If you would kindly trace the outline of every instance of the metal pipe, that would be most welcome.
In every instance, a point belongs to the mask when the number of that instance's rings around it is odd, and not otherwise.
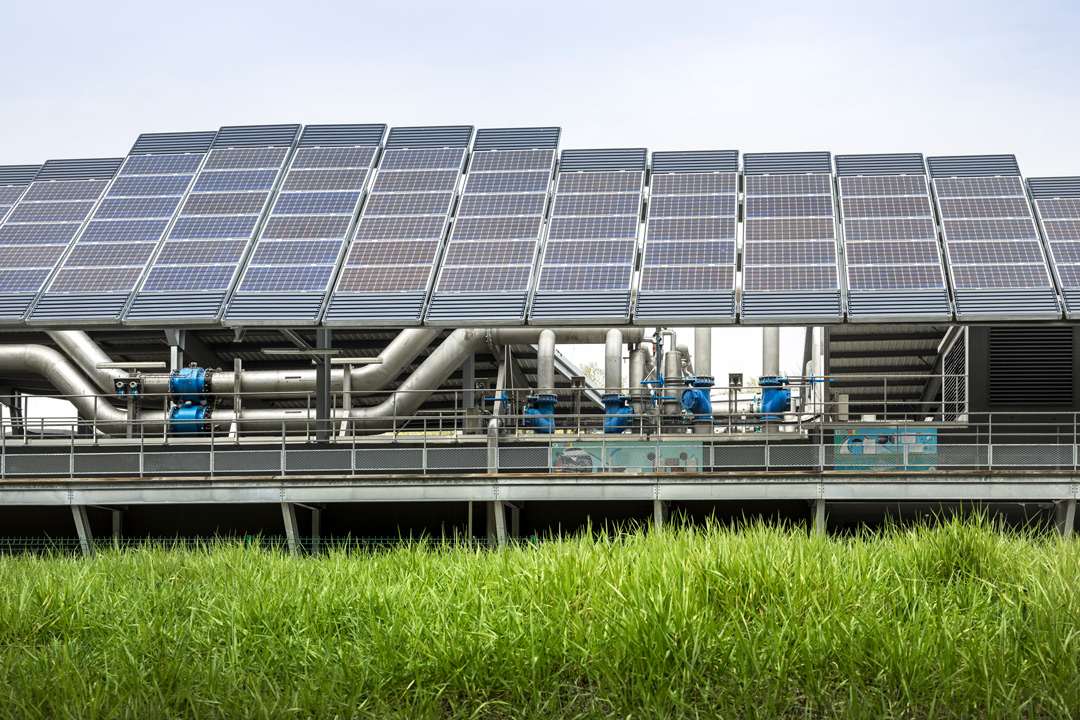
[[[116,380],[127,375],[122,369],[100,369],[97,364],[113,362],[111,358],[83,331],[73,331],[53,330],[46,333],[100,390],[110,394],[116,392]]]
[[[695,329],[695,366],[699,375],[704,376],[713,376],[711,364],[712,334],[712,328],[708,327],[699,327]]]
[[[645,371],[647,359],[647,346],[639,345],[629,353],[629,390],[635,414],[640,414],[643,409],[641,400],[644,394],[644,390],[641,384],[645,377]]]
[[[681,353],[677,350],[667,350],[663,356],[664,379],[664,396],[675,397],[675,400],[664,400],[663,405],[665,414],[670,415],[680,414],[680,402],[676,396],[682,390],[668,390],[668,388],[682,388],[683,384],[674,378],[681,377],[682,367]]]
[[[545,329],[540,332],[537,349],[537,394],[549,394],[554,393],[555,386],[554,377],[554,368],[556,337],[555,332],[550,329]]]
[[[762,377],[775,377],[780,375],[780,362],[779,358],[780,336],[780,327],[763,327],[762,331],[763,335],[763,362]]]
[[[685,343],[679,343],[676,347],[681,356],[681,374],[686,377],[694,376],[695,375],[693,362],[691,356],[689,348]]]
[[[622,358],[623,334],[619,329],[613,328],[607,331],[605,342],[605,394],[620,394],[622,390]]]

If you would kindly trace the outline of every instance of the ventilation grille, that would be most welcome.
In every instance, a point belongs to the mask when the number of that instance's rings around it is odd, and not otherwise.
[[[35,176],[34,181],[57,180],[76,180],[111,179],[123,162],[124,158],[107,158],[99,159],[48,160]]]
[[[118,320],[129,295],[125,293],[121,294],[64,294],[60,293],[52,294],[43,294],[31,314],[31,320]]]
[[[906,154],[882,154],[840,155],[835,158],[837,175],[844,176],[867,175],[917,175],[926,173],[923,155],[919,153],[908,153]]]
[[[195,320],[205,321],[216,319],[225,298],[225,293],[139,293],[124,318],[126,322],[144,320],[180,322]]]
[[[944,177],[983,176],[1019,176],[1020,172],[1015,155],[975,155],[973,156],[943,156],[926,158],[932,178]]]
[[[144,154],[202,153],[209,150],[216,136],[216,130],[206,132],[156,133],[141,134],[129,153],[133,155]]]
[[[287,147],[291,147],[296,138],[301,126],[297,124],[293,125],[234,126],[222,127],[218,132],[212,147],[219,148]]]
[[[698,321],[733,321],[735,316],[735,292],[727,293],[640,293],[637,298],[634,314],[636,320],[657,322]]]
[[[1080,177],[1054,177],[1052,178],[1028,178],[1027,183],[1032,195],[1036,199],[1059,198],[1075,198],[1080,197]]]
[[[654,152],[652,156],[652,174],[667,173],[726,172],[738,172],[739,155],[737,150],[729,151],[700,151]]]
[[[22,294],[8,294],[0,295],[0,319],[11,321],[21,319],[26,312],[35,297],[34,293]]]
[[[1033,410],[1045,406],[1071,406],[1074,401],[1075,390],[1073,381],[1075,357],[1074,330],[1070,328],[1032,327],[991,327],[989,332],[988,395],[989,406],[1030,406]]]
[[[425,319],[427,324],[448,325],[463,327],[475,324],[518,322],[523,321],[527,297],[526,293],[502,293],[489,295],[473,294],[449,294],[435,295],[430,302]]]
[[[832,173],[831,152],[795,152],[793,153],[760,153],[744,155],[744,171],[746,175],[775,174],[824,173]]]
[[[849,291],[848,297],[849,315],[852,319],[861,318],[918,318],[950,320],[952,316],[947,291],[943,289],[915,292]]]
[[[42,166],[39,165],[16,165],[0,167],[0,186],[6,186],[11,185],[20,186],[27,185],[32,181]]]
[[[396,127],[391,130],[386,145],[387,149],[414,148],[441,148],[445,147],[460,148],[467,148],[472,138],[473,126],[438,126],[436,127]]]
[[[292,294],[274,293],[240,293],[233,298],[225,315],[225,322],[247,321],[262,324],[291,321],[303,321],[314,323],[318,318],[326,293],[296,293]]]
[[[564,150],[561,157],[560,172],[596,171],[645,171],[647,162],[647,149],[592,149],[590,150]]]
[[[477,132],[474,147],[474,151],[495,150],[552,149],[557,149],[562,128],[554,127],[543,128],[514,128],[482,129]]]
[[[829,292],[744,292],[742,298],[742,317],[750,319],[756,318],[783,321],[790,319],[832,319],[842,317],[839,290]]]
[[[306,125],[297,147],[372,146],[380,146],[388,126],[378,124],[366,125],[341,125]]]
[[[402,293],[379,295],[358,295],[338,294],[333,297],[324,317],[325,324],[387,325],[398,323],[414,325],[419,323],[425,299],[424,293]]]
[[[536,295],[530,315],[532,320],[563,320],[600,321],[612,320],[625,322],[629,320],[630,292],[620,293],[552,293]]]

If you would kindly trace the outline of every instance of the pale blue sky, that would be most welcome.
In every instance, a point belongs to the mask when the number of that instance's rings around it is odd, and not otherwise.
[[[224,124],[382,122],[392,125],[471,124],[481,127],[560,125],[564,148],[640,146],[655,150],[736,148],[744,152],[827,150],[834,152],[1015,153],[1026,176],[1080,174],[1077,120],[1080,115],[1080,5],[1072,2],[906,2],[548,2],[544,3],[138,2],[9,3],[4,14],[0,164],[32,163],[52,158],[122,156],[140,132],[215,129]],[[757,347],[759,330],[726,331],[723,347]],[[797,368],[802,345],[791,332],[785,334],[785,370]],[[757,375],[757,359],[743,368],[723,367],[724,349],[718,347],[717,373],[739,369]]]

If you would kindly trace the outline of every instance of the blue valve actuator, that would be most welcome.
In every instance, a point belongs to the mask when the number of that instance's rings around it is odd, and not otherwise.
[[[557,402],[557,396],[553,394],[541,394],[539,395],[527,396],[526,400],[528,404],[524,411],[524,426],[539,434],[552,434],[555,428],[554,409]]]
[[[600,397],[605,406],[604,433],[613,434],[621,433],[632,426],[633,420],[633,409],[629,404],[630,396],[621,394],[610,394]]]
[[[761,411],[763,415],[763,420],[770,421],[776,421],[781,420],[780,414],[790,411],[791,407],[791,389],[787,386],[789,378],[783,377],[768,376],[759,378],[759,385],[762,389]]]
[[[174,401],[181,404],[190,402],[194,404],[205,403],[206,397],[210,391],[210,382],[211,372],[203,368],[191,367],[174,370],[170,373],[169,387]]]
[[[210,424],[211,408],[205,405],[187,402],[182,405],[174,406],[169,412],[169,430],[172,435],[199,435],[206,434],[209,430]]]
[[[681,404],[684,409],[699,419],[708,419],[712,414],[711,394],[710,390],[714,385],[714,378],[706,376],[688,378],[689,387],[684,390],[680,397]]]

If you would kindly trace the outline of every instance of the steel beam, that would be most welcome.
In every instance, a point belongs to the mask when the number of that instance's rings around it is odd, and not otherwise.
[[[90,556],[94,555],[93,539],[88,517],[86,505],[72,505],[71,508],[79,539],[81,552],[85,556]]]
[[[295,504],[288,502],[280,502],[290,553],[294,557],[298,557],[301,553],[302,549],[296,514]]]
[[[1076,509],[1077,502],[1076,497],[1055,503],[1055,523],[1059,533],[1064,537],[1068,538],[1072,536],[1075,525]]]
[[[826,520],[825,501],[822,497],[812,502],[813,526],[813,534],[818,535],[824,535],[826,527]]]

